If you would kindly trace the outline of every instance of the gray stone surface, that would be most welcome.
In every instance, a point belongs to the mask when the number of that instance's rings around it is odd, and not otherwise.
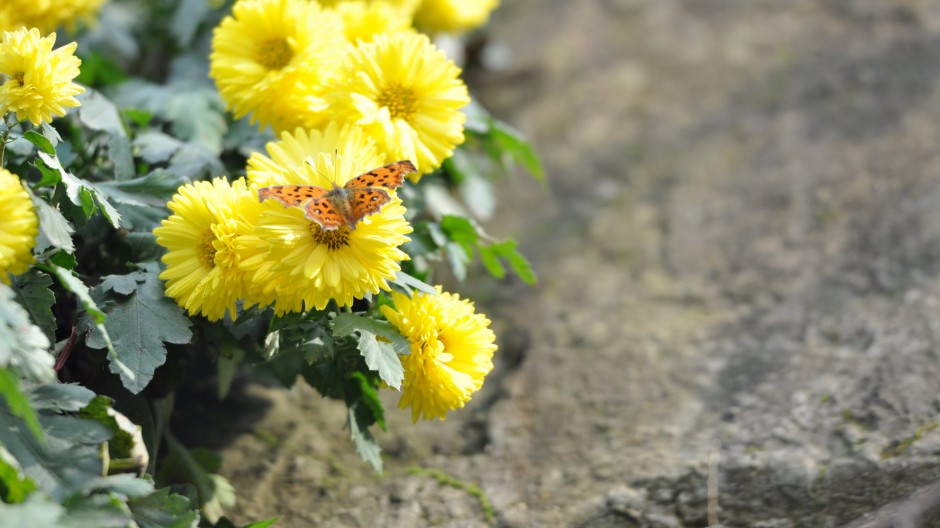
[[[537,288],[479,280],[463,287],[493,319],[500,338],[499,367],[472,405],[443,422],[411,425],[407,413],[391,411],[389,433],[378,436],[386,453],[387,475],[378,479],[358,460],[341,429],[344,410],[301,386],[289,394],[252,385],[240,397],[270,406],[251,434],[236,434],[223,453],[226,473],[244,499],[234,514],[245,521],[282,514],[283,526],[474,526],[687,527],[712,525],[759,527],[839,526],[940,479],[940,286],[940,4],[926,0],[585,0],[505,1],[491,24],[489,51],[502,69],[474,72],[470,79],[482,103],[533,139],[550,173],[545,188],[524,177],[500,183],[501,207],[489,229],[497,236],[517,235],[541,277]],[[439,481],[420,469],[434,469],[479,486],[497,514],[491,524],[473,495]]]

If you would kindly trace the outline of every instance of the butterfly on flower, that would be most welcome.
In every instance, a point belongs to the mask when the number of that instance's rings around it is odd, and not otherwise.
[[[342,226],[355,229],[357,223],[367,216],[379,212],[384,205],[392,200],[387,190],[394,190],[402,185],[405,174],[417,172],[414,164],[408,160],[402,160],[372,170],[352,178],[342,188],[334,183],[332,189],[311,185],[287,185],[263,187],[258,190],[258,199],[262,202],[269,198],[275,198],[286,207],[303,206],[305,217],[316,222],[324,230],[335,230]]]

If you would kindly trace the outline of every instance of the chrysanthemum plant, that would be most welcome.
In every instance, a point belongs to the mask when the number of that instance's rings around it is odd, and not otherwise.
[[[435,284],[434,271],[463,281],[472,269],[533,283],[535,275],[513,240],[488,236],[477,221],[490,215],[495,204],[492,180],[521,166],[541,178],[540,162],[522,137],[471,100],[457,64],[434,45],[438,31],[464,31],[485,21],[495,1],[401,0],[316,3],[305,0],[241,0],[236,3],[111,1],[96,14],[102,0],[66,1],[72,15],[42,11],[46,3],[14,2],[0,10],[0,526],[234,526],[222,515],[236,498],[210,453],[178,442],[169,426],[177,391],[187,383],[214,373],[218,397],[225,397],[236,374],[273,379],[288,387],[300,380],[349,407],[346,426],[356,450],[379,472],[383,466],[372,426],[387,428],[379,390],[397,390],[412,419],[441,419],[469,402],[492,368],[496,342],[489,320],[469,302]],[[42,33],[62,24],[70,32]]]

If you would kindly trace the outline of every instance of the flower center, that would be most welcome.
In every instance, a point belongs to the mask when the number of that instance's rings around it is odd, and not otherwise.
[[[310,227],[311,233],[315,241],[319,244],[323,244],[332,250],[337,250],[344,246],[348,245],[348,240],[352,230],[347,226],[343,225],[334,230],[323,230],[318,224],[311,222]]]
[[[377,99],[377,103],[381,106],[387,107],[392,119],[400,118],[408,121],[416,111],[417,101],[414,91],[399,84],[391,84],[386,86]]]
[[[25,72],[20,71],[15,73],[11,76],[12,80],[16,82],[19,86],[23,86],[25,83]]]
[[[196,254],[197,258],[202,265],[208,269],[212,270],[215,266],[215,259],[216,249],[214,246],[215,237],[212,232],[208,227],[200,236],[196,249]]]
[[[288,43],[283,39],[275,39],[262,42],[258,45],[257,61],[266,68],[270,70],[279,70],[288,65],[293,57],[293,53]]]

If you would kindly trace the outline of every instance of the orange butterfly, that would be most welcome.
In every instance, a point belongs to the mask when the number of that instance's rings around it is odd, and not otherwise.
[[[386,189],[395,189],[403,184],[404,174],[417,172],[411,160],[403,160],[377,168],[351,179],[342,188],[334,183],[332,189],[311,185],[287,185],[263,187],[258,190],[259,202],[274,197],[286,207],[303,205],[304,216],[318,223],[323,230],[335,230],[342,226],[347,226],[351,229],[355,229],[357,223],[365,217],[380,211],[380,209],[392,199]]]

